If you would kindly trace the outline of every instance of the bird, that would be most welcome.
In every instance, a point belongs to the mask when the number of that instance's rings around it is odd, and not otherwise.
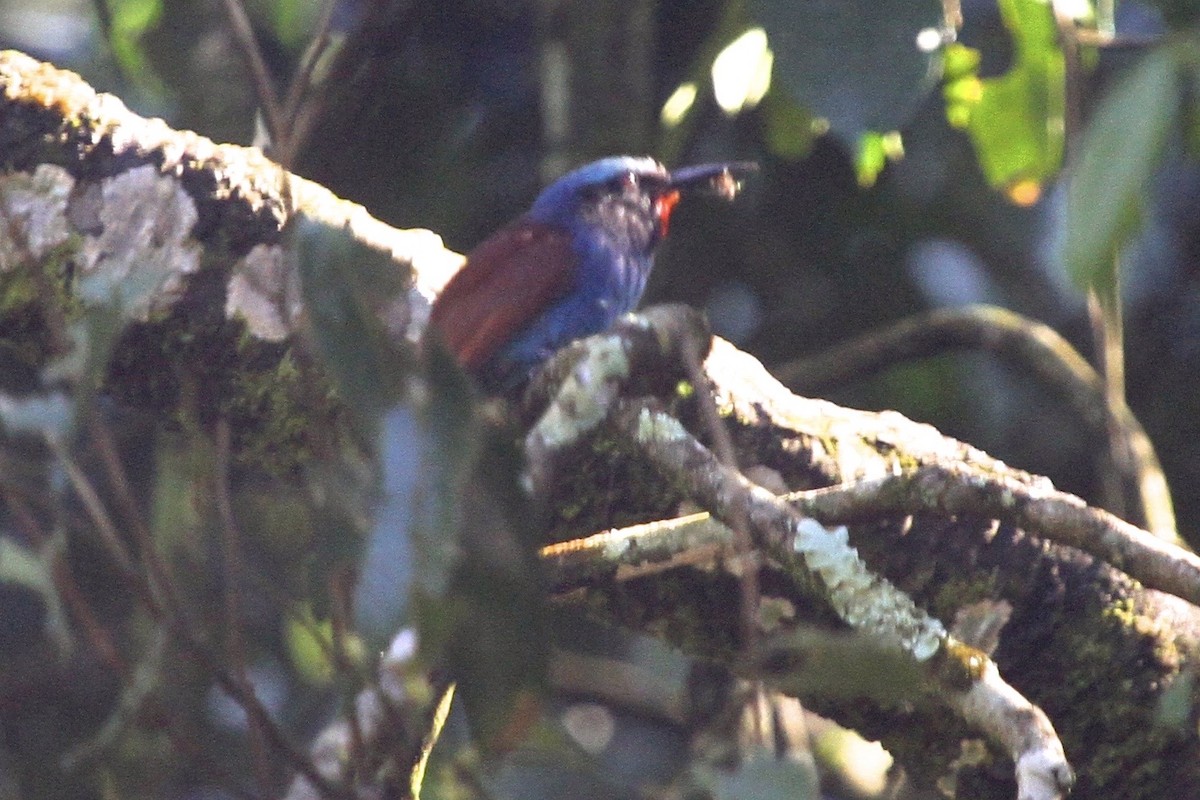
[[[671,215],[683,192],[700,187],[732,200],[740,187],[740,178],[757,168],[754,163],[738,162],[701,164],[671,171],[652,158],[625,155],[603,158],[569,172],[543,189],[527,212],[490,236],[468,253],[464,266],[450,279],[433,304],[429,326],[458,363],[488,394],[511,394],[521,389],[543,361],[573,340],[606,330],[620,316],[637,308],[652,268],[655,249],[667,234]]]

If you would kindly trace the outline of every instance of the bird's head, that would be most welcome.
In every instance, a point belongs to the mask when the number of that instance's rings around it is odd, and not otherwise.
[[[571,228],[579,224],[604,227],[649,250],[667,233],[671,213],[683,192],[696,187],[708,188],[730,198],[736,191],[738,177],[756,169],[755,165],[744,163],[722,163],[693,166],[671,172],[655,160],[647,157],[615,156],[593,162],[562,176],[540,194],[530,211],[530,217],[539,222]]]

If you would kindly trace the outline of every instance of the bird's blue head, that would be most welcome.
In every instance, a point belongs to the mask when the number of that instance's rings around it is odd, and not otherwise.
[[[671,171],[650,157],[614,156],[593,162],[564,175],[544,190],[535,201],[528,215],[533,221],[570,230],[581,250],[600,248],[634,260],[647,272],[654,249],[667,232],[670,216],[683,190],[698,186],[710,188],[731,198],[736,191],[737,179],[757,166],[741,163],[704,164]]]
[[[542,190],[528,214],[537,221],[552,224],[568,224],[584,204],[606,195],[619,197],[628,194],[633,197],[642,190],[653,191],[657,188],[666,188],[671,176],[663,165],[651,158],[631,156],[610,156],[573,170]]]
[[[588,164],[562,176],[544,190],[535,201],[528,215],[533,221],[566,228],[577,232],[582,228],[594,230],[602,229],[627,241],[634,249],[649,252],[666,233],[670,215],[679,199],[681,191],[697,186],[706,187],[729,197],[733,196],[740,177],[755,169],[757,165],[738,162],[699,165],[670,171],[652,158],[623,155],[608,157]]]

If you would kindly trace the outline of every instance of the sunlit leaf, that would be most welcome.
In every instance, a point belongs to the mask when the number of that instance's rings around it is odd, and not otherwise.
[[[884,134],[873,132],[866,132],[858,139],[855,163],[859,186],[869,187],[874,184],[879,174],[889,161],[898,160],[903,156],[903,143],[898,131]]]
[[[331,620],[317,620],[308,606],[300,606],[295,614],[285,621],[284,638],[292,664],[302,679],[312,684],[323,685],[330,683],[335,675],[335,661],[333,657],[333,628]]]
[[[0,656],[19,656],[22,649],[30,646],[35,638],[47,634],[55,642],[63,653],[70,644],[70,635],[46,557],[22,546],[6,536],[0,536]]]
[[[943,4],[937,0],[755,0],[750,5],[751,15],[765,28],[774,54],[775,80],[814,115],[827,119],[833,131],[854,142],[864,131],[887,131],[902,128],[940,77],[940,58],[936,47],[921,49],[917,38],[931,32],[940,40],[939,32],[944,23]]]
[[[1177,123],[1179,112],[1179,89],[1174,50],[1160,47],[1149,54],[1102,99],[1085,131],[1070,177],[1063,259],[1068,273],[1079,288],[1094,287],[1105,294],[1113,285],[1112,259],[1139,224],[1147,183],[1161,159],[1168,133]]]
[[[755,27],[745,32],[721,50],[712,64],[711,75],[714,97],[719,107],[728,114],[733,115],[757,105],[769,89],[774,56],[768,46],[766,32],[761,28]]]
[[[1004,190],[1023,182],[1027,185],[1018,197],[1029,197],[1029,183],[1035,187],[1056,174],[1061,166],[1064,141],[1065,69],[1051,5],[1043,0],[1000,0],[1001,17],[1013,40],[1013,64],[1007,73],[993,78],[978,78],[979,52],[959,44],[946,48],[946,79],[943,90],[948,121],[969,131],[983,174],[991,185]]]

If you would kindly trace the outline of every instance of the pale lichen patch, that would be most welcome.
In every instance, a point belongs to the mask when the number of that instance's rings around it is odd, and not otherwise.
[[[668,441],[676,441],[686,438],[689,434],[679,421],[667,414],[657,413],[644,408],[638,415],[637,436],[639,442]]]
[[[131,317],[144,319],[153,311],[169,307],[182,291],[183,276],[197,271],[200,262],[201,246],[189,236],[197,219],[196,204],[176,179],[160,175],[153,166],[143,165],[102,181],[96,209],[80,209],[78,213],[94,213],[101,225],[98,235],[85,237],[78,255],[81,297],[107,301],[118,295],[126,312]]]
[[[289,263],[283,248],[277,245],[258,244],[246,256],[236,262],[228,283],[225,312],[227,317],[240,317],[245,322],[250,333],[258,338],[273,342],[283,341],[291,332],[292,322],[300,312],[302,303],[296,270]]]
[[[616,336],[590,338],[584,357],[577,362],[570,375],[564,380],[558,393],[537,424],[530,432],[529,437],[548,449],[557,449],[570,444],[600,424],[608,414],[614,397],[614,386],[629,374],[629,365],[622,339]]]
[[[830,602],[843,620],[853,628],[870,634],[897,645],[921,662],[935,655],[948,633],[939,621],[919,609],[910,597],[870,570],[848,542],[848,532],[844,525],[830,529],[810,518],[804,518],[796,526],[793,546],[811,570],[821,577],[828,590]]]
[[[71,233],[66,214],[68,200],[75,181],[65,169],[55,165],[41,164],[32,173],[18,172],[0,176],[0,272],[9,271],[31,259],[35,261],[42,259],[54,248],[64,243]]]

